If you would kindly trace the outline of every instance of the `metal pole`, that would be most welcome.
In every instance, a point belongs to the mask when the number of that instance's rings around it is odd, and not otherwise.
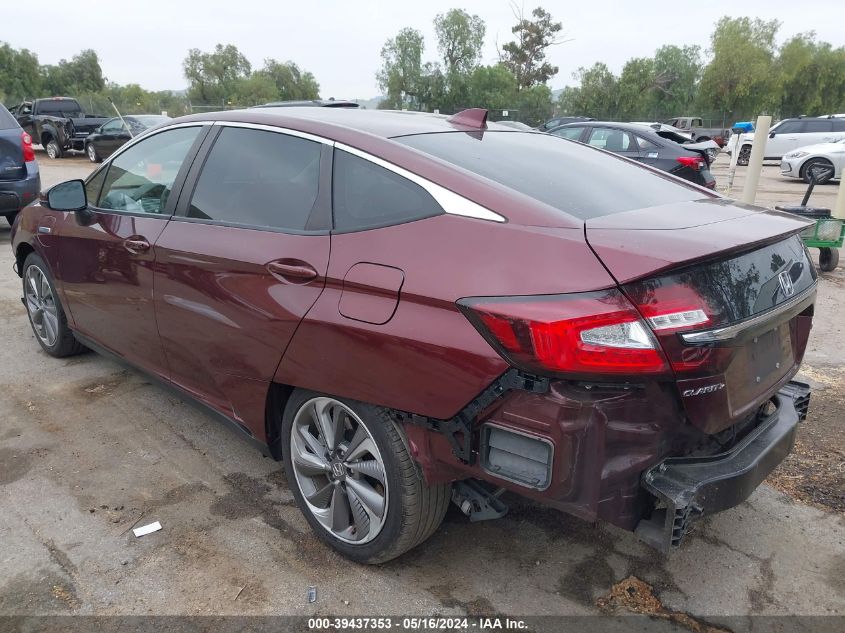
[[[108,99],[118,116],[121,120],[124,127],[129,134],[130,138],[134,138],[134,135],[121,114],[117,107],[114,103],[112,97],[108,97]]]
[[[845,219],[845,187],[842,182],[845,178],[841,178],[838,189],[838,193],[834,210],[833,209],[832,217],[843,219]]]
[[[751,153],[747,170],[747,176],[741,199],[742,203],[753,204],[755,200],[765,152],[765,147],[768,135],[772,117],[763,115],[757,118],[755,125],[755,133]]]

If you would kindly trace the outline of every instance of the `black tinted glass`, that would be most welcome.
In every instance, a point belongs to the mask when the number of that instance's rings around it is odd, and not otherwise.
[[[786,121],[778,126],[771,131],[778,134],[789,133],[796,133],[800,131],[803,126],[801,121]]]
[[[845,131],[845,118],[837,118],[832,120],[833,127],[833,131],[838,132]]]
[[[634,209],[668,204],[702,198],[706,194],[639,166],[591,148],[547,134],[515,132],[487,132],[482,135],[455,132],[428,134],[402,137],[395,140],[462,167],[581,219],[587,219]]]
[[[98,206],[100,193],[107,172],[107,168],[101,169],[88,179],[85,185],[87,201],[89,205]]]
[[[803,131],[807,133],[816,132],[827,132],[832,131],[833,126],[831,120],[820,119],[822,120],[804,120],[804,127]]]
[[[37,110],[39,114],[55,114],[62,115],[62,114],[75,116],[81,112],[80,105],[74,100],[49,100],[39,102],[37,106]]]
[[[0,104],[0,130],[11,129],[17,128],[19,126],[16,120],[2,104]]]
[[[187,213],[188,217],[217,221],[238,225],[298,230],[304,230],[318,192],[321,147],[319,143],[293,136],[267,131],[231,127],[224,128],[214,145],[201,173]]]
[[[334,227],[339,230],[355,230],[403,223],[441,214],[442,210],[430,194],[421,187],[405,178],[369,161],[337,149],[334,156],[333,181]]]

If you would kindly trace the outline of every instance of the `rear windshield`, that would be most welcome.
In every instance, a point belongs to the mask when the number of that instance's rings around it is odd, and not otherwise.
[[[13,129],[18,127],[18,124],[16,120],[6,108],[0,103],[0,130]]]
[[[78,102],[72,99],[51,99],[38,102],[36,109],[38,114],[52,115],[73,114],[77,114],[81,112],[81,108]]]
[[[608,154],[569,140],[544,133],[488,132],[482,134],[458,132],[433,133],[393,138],[397,141],[495,181],[580,219],[587,219],[631,210],[705,198],[708,194]]]

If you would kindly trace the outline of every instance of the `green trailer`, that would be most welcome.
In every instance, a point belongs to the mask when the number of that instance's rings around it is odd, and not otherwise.
[[[796,214],[815,222],[809,226],[800,234],[804,243],[808,247],[819,249],[819,269],[826,272],[832,271],[837,267],[839,260],[839,248],[843,246],[843,238],[845,238],[845,220],[832,217],[830,209],[806,206],[816,182],[826,180],[824,171],[832,168],[819,167],[819,171],[814,170],[810,172],[810,183],[801,204],[796,206],[775,206],[776,209]]]

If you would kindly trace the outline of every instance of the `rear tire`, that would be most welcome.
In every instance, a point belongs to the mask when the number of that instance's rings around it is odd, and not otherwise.
[[[835,171],[831,162],[822,158],[814,158],[809,160],[802,166],[801,173],[802,178],[806,183],[810,184],[810,174],[812,170],[822,171],[820,168],[829,168],[826,175],[816,181],[816,184],[824,184],[830,181]]]
[[[47,354],[57,358],[66,357],[84,352],[86,348],[78,342],[68,326],[66,316],[59,300],[49,269],[43,259],[35,253],[31,253],[26,259],[23,266],[23,289],[27,313],[36,339]]]
[[[740,166],[746,166],[749,164],[751,152],[751,145],[744,145],[740,150],[737,159],[737,164]]]
[[[442,522],[451,499],[451,485],[427,485],[412,458],[402,430],[384,408],[304,390],[295,390],[286,404],[281,427],[284,466],[292,493],[300,509],[318,537],[347,558],[359,563],[378,564],[396,558],[429,538]]]
[[[819,269],[824,272],[830,272],[836,269],[839,261],[839,248],[821,247],[819,255]]]
[[[54,159],[60,159],[63,155],[63,151],[59,143],[55,139],[50,138],[44,147],[47,154],[49,158]]]

